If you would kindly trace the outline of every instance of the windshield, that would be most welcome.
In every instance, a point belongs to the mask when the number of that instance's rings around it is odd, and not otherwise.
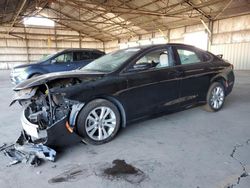
[[[46,55],[43,56],[38,62],[46,61],[50,59],[51,57],[55,55],[55,52],[54,54]]]
[[[108,72],[112,72],[116,70],[127,60],[140,50],[140,48],[132,48],[128,49],[120,50],[113,52],[112,52],[93,61],[81,69],[82,70],[93,71]]]

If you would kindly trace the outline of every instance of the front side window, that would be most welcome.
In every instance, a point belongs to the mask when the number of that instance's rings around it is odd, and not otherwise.
[[[191,64],[202,62],[201,61],[199,57],[194,51],[183,49],[177,49],[177,53],[178,53],[180,60],[180,62],[182,65]]]
[[[69,53],[62,54],[56,57],[55,59],[56,63],[63,63],[72,62],[73,58],[72,55],[73,54],[69,52]]]
[[[134,66],[135,67],[139,67],[140,65],[149,67],[150,68],[162,68],[171,66],[171,63],[168,51],[166,50],[168,49],[162,49],[158,50],[155,50],[148,53],[137,61]]]

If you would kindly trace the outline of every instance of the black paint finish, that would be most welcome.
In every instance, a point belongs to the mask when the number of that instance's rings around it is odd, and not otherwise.
[[[13,89],[16,91],[42,85],[46,82],[51,89],[51,93],[62,93],[66,98],[84,103],[87,103],[92,100],[98,98],[105,98],[115,103],[123,115],[123,122],[130,121],[162,112],[175,110],[179,108],[198,103],[204,103],[206,100],[206,95],[209,87],[212,82],[217,81],[221,82],[225,88],[226,94],[230,93],[233,87],[234,81],[233,66],[220,58],[214,55],[191,46],[180,44],[168,44],[164,45],[156,45],[144,47],[140,47],[140,50],[134,55],[123,63],[121,67],[114,71],[109,73],[97,72],[88,72],[79,70],[75,71],[54,73],[44,75],[30,79],[18,85]],[[172,64],[168,67],[156,69],[152,69],[133,71],[129,71],[129,67],[144,55],[158,49],[164,49],[168,50],[168,54]],[[178,48],[187,49],[196,52],[201,60],[200,62],[189,64],[181,65],[180,59],[177,53]],[[69,80],[74,79],[80,80],[76,84],[72,84],[66,87],[59,87],[53,88],[53,85],[63,80]]]

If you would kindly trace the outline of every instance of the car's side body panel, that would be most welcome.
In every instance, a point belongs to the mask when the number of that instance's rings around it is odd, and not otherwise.
[[[168,46],[164,45],[164,46],[155,47],[150,49],[147,49],[138,55],[137,54],[136,58],[129,62],[128,68],[141,58],[146,54],[154,51],[161,50],[167,50],[170,57],[169,58],[171,61],[172,66],[164,68],[152,69],[136,72],[130,71],[126,69],[120,73],[120,76],[124,76],[127,81],[127,86],[126,90],[119,92],[121,100],[124,105],[127,112],[127,119],[136,119],[139,117],[144,116],[149,114],[153,111],[156,113],[167,107],[169,110],[177,104],[171,103],[171,101],[176,100],[179,96],[179,85],[180,81],[177,79],[174,64],[174,58],[171,50]]]
[[[16,86],[15,91],[24,90],[30,88],[43,88],[43,94],[45,98],[48,93],[56,98],[60,95],[63,100],[64,105],[69,105],[82,104],[83,107],[91,101],[100,98],[106,99],[114,103],[119,109],[123,126],[128,122],[164,112],[168,112],[175,111],[184,107],[206,102],[206,98],[209,87],[213,82],[221,82],[225,89],[225,94],[228,95],[232,90],[234,83],[234,77],[232,65],[217,57],[211,54],[207,54],[208,56],[207,60],[203,60],[203,54],[209,53],[189,46],[184,45],[184,48],[191,49],[197,52],[202,61],[191,64],[181,64],[180,59],[175,49],[181,44],[170,44],[166,45],[161,45],[143,48],[130,58],[117,70],[109,73],[99,72],[88,72],[79,70],[67,72],[51,73],[30,79]],[[135,64],[141,57],[153,50],[162,49],[167,49],[171,60],[170,66],[136,71],[129,71],[131,66]],[[62,105],[57,108],[62,108]]]
[[[123,102],[128,113],[128,118],[134,118],[148,114],[153,111],[155,112],[160,110],[164,106],[172,107],[173,106],[167,103],[178,98],[179,96],[179,80],[175,76],[173,72],[173,67],[168,69],[164,69],[155,71],[148,71],[135,74],[127,74],[126,77],[127,82],[127,86],[126,90],[120,92],[120,96],[124,102]]]

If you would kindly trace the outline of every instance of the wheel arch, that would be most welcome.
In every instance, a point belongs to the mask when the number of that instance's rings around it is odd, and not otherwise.
[[[102,96],[97,96],[90,99],[91,100],[86,101],[86,103],[77,110],[77,113],[75,119],[78,118],[78,114],[84,107],[85,105],[94,100],[100,99],[104,99],[114,104],[118,109],[120,113],[121,119],[121,125],[122,127],[126,127],[126,114],[125,110],[123,106],[119,100],[112,96],[104,95],[100,95]],[[75,124],[76,123],[72,124],[75,125]]]
[[[113,103],[118,109],[120,113],[121,118],[122,122],[121,120],[121,125],[122,127],[126,127],[126,114],[125,110],[123,106],[119,100],[112,96],[111,96],[103,95],[105,96],[100,96],[92,100],[99,99],[104,99],[109,101]]]
[[[36,74],[44,74],[49,73],[47,71],[42,68],[38,67],[40,68],[36,67],[32,68],[34,67],[30,68],[29,72],[28,70],[29,74],[28,78],[30,78]]]
[[[213,82],[218,82],[222,84],[225,89],[226,89],[226,81],[227,83],[226,79],[227,80],[225,76],[221,75],[216,75],[218,76],[213,77],[210,82],[210,84],[215,83]]]
[[[30,78],[37,74],[44,74],[40,72],[35,72],[31,74],[30,74],[28,78]]]

